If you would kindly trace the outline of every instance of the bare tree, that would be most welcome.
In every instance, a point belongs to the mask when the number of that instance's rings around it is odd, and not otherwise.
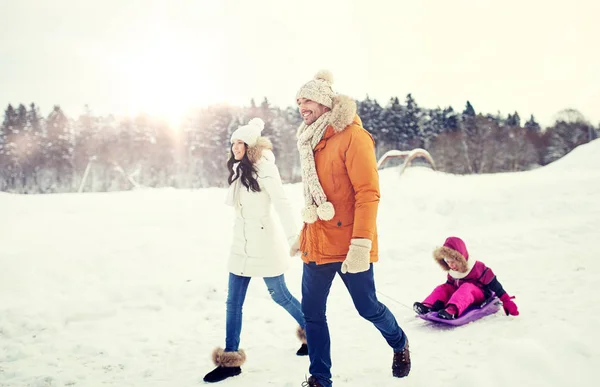
[[[574,109],[564,109],[556,115],[557,119],[554,125],[547,129],[548,135],[548,146],[545,158],[546,163],[554,161],[562,157],[578,146],[593,140],[593,127],[589,121],[578,111]]]

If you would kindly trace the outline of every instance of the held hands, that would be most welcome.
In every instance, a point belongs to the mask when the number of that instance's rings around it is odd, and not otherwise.
[[[519,314],[518,308],[516,304],[511,300],[515,298],[513,295],[512,297],[505,293],[500,298],[503,304],[503,308],[507,316],[509,315],[518,316]]]
[[[290,248],[289,253],[291,257],[294,257],[299,251],[300,246],[299,241],[299,236],[293,236],[288,239],[288,243]]]
[[[350,247],[345,260],[343,262],[341,268],[341,273],[357,273],[369,270],[370,266],[370,254],[372,243],[370,239],[360,239],[356,238],[351,240]]]

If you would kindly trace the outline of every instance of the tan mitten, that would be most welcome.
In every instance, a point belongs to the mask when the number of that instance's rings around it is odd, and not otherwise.
[[[372,243],[369,239],[356,238],[351,240],[351,243],[346,258],[342,263],[341,272],[344,273],[357,273],[369,270],[370,266],[370,254]]]

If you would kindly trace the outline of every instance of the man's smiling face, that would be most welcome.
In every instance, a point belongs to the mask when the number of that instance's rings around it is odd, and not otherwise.
[[[303,98],[298,98],[297,102],[299,111],[303,120],[306,125],[309,125],[315,122],[321,115],[330,110],[329,108],[316,102],[309,99]]]

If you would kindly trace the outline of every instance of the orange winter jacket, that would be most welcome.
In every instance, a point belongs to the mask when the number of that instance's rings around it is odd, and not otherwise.
[[[332,125],[328,126],[322,140],[318,143],[314,151],[316,169],[321,185],[328,200],[333,204],[335,211],[334,218],[328,221],[319,220],[311,224],[304,223],[300,238],[300,248],[302,260],[307,263],[313,261],[319,264],[344,261],[352,238],[366,238],[372,240],[371,262],[378,262],[378,252],[376,220],[380,196],[379,179],[373,138],[363,127],[360,119],[356,114],[352,122],[340,131],[336,131]]]

